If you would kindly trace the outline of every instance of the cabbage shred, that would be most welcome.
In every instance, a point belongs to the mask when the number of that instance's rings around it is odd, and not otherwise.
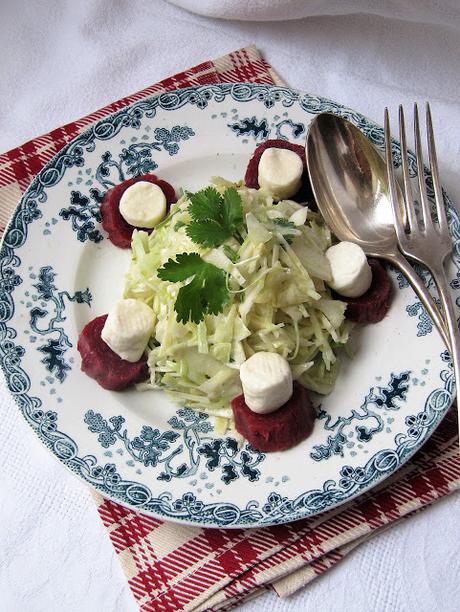
[[[192,220],[188,211],[190,198],[186,193],[172,206],[169,216],[150,234],[135,229],[132,240],[132,262],[125,281],[124,297],[140,299],[153,308],[157,320],[155,331],[148,346],[149,387],[165,389],[176,401],[220,418],[221,429],[225,431],[226,419],[233,417],[229,401],[241,393],[239,365],[257,351],[278,352],[290,362],[294,378],[313,391],[324,394],[331,390],[337,374],[337,350],[347,343],[351,326],[344,318],[346,304],[332,297],[326,283],[331,280],[331,270],[325,252],[331,244],[331,233],[318,213],[309,211],[304,225],[296,225],[301,205],[289,200],[275,202],[262,190],[255,190],[215,177],[212,184],[223,195],[229,187],[236,188],[241,199],[244,221],[240,227],[241,241],[231,237],[218,248],[205,248],[195,243],[185,232]],[[216,315],[205,315],[201,322],[178,322],[174,306],[180,287],[190,282],[177,283],[161,280],[157,274],[159,268],[179,254],[192,252],[200,255],[204,261],[224,270],[230,299],[222,312]]]

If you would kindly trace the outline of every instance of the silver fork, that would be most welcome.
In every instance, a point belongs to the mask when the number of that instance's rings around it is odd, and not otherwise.
[[[414,105],[414,130],[417,170],[423,226],[420,226],[416,215],[409,171],[405,125],[403,107],[399,106],[399,130],[404,188],[405,209],[407,220],[406,226],[398,201],[394,168],[392,158],[391,139],[388,108],[385,109],[385,148],[391,199],[395,226],[399,247],[403,254],[425,266],[430,271],[437,286],[450,338],[450,352],[454,367],[456,387],[460,385],[460,335],[444,264],[447,257],[451,254],[453,247],[449,230],[438,169],[430,107],[427,102],[426,110],[427,140],[438,223],[433,222],[431,208],[426,189],[418,109],[417,104]]]

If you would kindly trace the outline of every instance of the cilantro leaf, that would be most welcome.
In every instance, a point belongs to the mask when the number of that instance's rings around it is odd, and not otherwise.
[[[228,188],[224,193],[223,199],[222,214],[224,225],[233,232],[243,221],[243,211],[241,203],[241,198],[236,189],[234,188]]]
[[[176,260],[170,259],[157,272],[159,279],[174,282],[180,282],[191,278],[190,282],[179,289],[175,304],[176,317],[179,322],[186,323],[190,320],[195,323],[199,323],[206,314],[217,314],[222,311],[225,305],[229,300],[229,295],[226,283],[226,275],[223,270],[205,261],[196,253],[184,253],[176,255]]]
[[[196,193],[187,193],[190,203],[188,209],[192,219],[186,230],[187,235],[196,243],[206,247],[217,247],[221,245],[229,238],[236,234],[238,227],[243,221],[243,212],[240,196],[235,188],[227,188],[222,197],[214,187],[209,187]]]
[[[199,323],[204,317],[206,306],[201,296],[201,288],[202,284],[200,279],[195,276],[191,282],[180,289],[175,303],[176,317],[177,321],[185,324],[190,320],[195,323]]]
[[[206,247],[217,247],[224,243],[231,235],[226,228],[221,225],[217,222],[212,220],[205,220],[203,221],[190,223],[186,228],[186,234],[196,243]]]
[[[226,282],[226,275],[224,271],[211,264],[206,264],[211,266],[211,268],[207,270],[206,275],[205,283],[203,288],[207,290],[206,300],[208,313],[216,315],[222,312],[223,308],[229,301],[229,295]]]
[[[200,221],[207,219],[217,221],[220,215],[221,204],[222,198],[215,188],[211,187],[208,187],[196,193],[187,192],[187,196],[190,200],[190,204],[188,210],[193,220]]]
[[[204,262],[198,253],[192,253],[181,253],[176,256],[176,261],[169,259],[157,272],[158,277],[162,280],[167,280],[173,282],[184,281],[196,274]]]

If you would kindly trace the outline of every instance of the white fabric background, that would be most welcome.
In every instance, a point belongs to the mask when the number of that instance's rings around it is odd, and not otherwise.
[[[384,105],[389,105],[395,116],[397,104],[429,99],[433,106],[443,184],[459,203],[460,81],[458,77],[460,31],[435,17],[431,25],[364,15],[311,18],[274,23],[224,21],[197,16],[159,0],[100,0],[75,2],[70,0],[0,0],[0,39],[3,43],[0,64],[0,152],[5,150],[189,66],[254,42],[291,86],[334,98],[381,122]],[[25,425],[2,385],[0,395],[0,609],[7,612],[72,611],[129,612],[137,610],[115,555],[86,487],[49,456]],[[460,540],[459,536],[460,500],[458,493],[365,544],[341,564],[291,599],[283,602],[270,593],[241,608],[246,612],[262,609],[290,611],[299,610],[430,612],[434,610],[457,611],[460,599]],[[423,2],[420,19],[426,20],[426,6],[442,9],[443,3]]]
[[[418,22],[460,26],[460,6],[457,0],[302,0],[169,0],[171,3],[198,14],[211,17],[231,19],[261,21],[299,19],[307,17],[328,15],[329,16],[363,13]]]

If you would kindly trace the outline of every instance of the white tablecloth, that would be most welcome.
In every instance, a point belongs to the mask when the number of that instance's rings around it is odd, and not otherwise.
[[[397,104],[430,99],[433,108],[443,182],[456,201],[460,202],[459,168],[460,104],[460,81],[458,74],[460,31],[444,26],[425,25],[362,15],[304,19],[299,21],[258,23],[223,21],[196,16],[158,0],[100,1],[42,0],[0,0],[0,39],[3,43],[0,64],[0,152],[189,66],[254,41],[291,86],[328,96],[381,121],[385,104],[395,113]],[[87,488],[53,459],[28,430],[2,385],[0,392],[0,609],[7,611],[74,611],[129,612],[137,609]],[[279,600],[271,593],[241,607],[247,612],[261,609],[280,610],[412,611],[459,610],[460,597],[460,497],[457,493],[361,546],[345,561],[289,600]]]

